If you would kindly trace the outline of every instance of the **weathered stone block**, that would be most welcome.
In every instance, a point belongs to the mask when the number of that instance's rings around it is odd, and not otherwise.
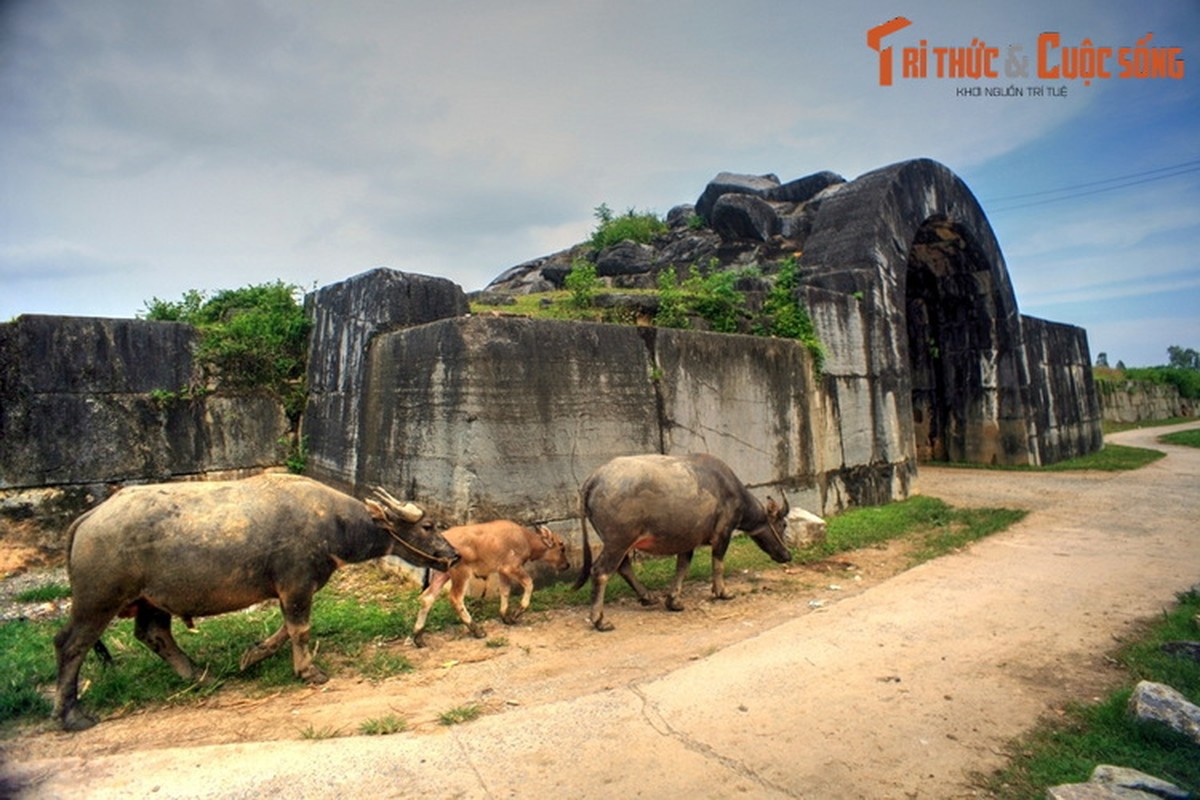
[[[724,460],[747,486],[773,484],[788,476],[813,475],[815,468],[810,430],[800,422],[808,416],[807,400],[814,392],[811,362],[805,348],[794,340],[725,335],[709,335],[666,329],[657,331],[655,353],[662,404],[664,454],[706,452]]]
[[[363,374],[368,345],[374,336],[385,331],[465,314],[469,305],[461,288],[449,280],[378,268],[322,288],[305,298],[313,321],[307,371],[310,394],[303,418],[303,435],[307,437],[309,470],[314,476],[345,484],[354,483],[361,428],[359,408],[363,390]]]
[[[41,393],[74,394],[97,393],[148,393],[156,389],[174,391],[190,385],[194,379],[192,353],[197,337],[195,329],[182,323],[121,319],[35,315],[22,315],[13,322],[0,325],[0,396],[5,398]]]
[[[159,479],[182,475],[278,464],[282,455],[278,442],[289,426],[280,402],[269,395],[209,396],[193,400],[156,400],[152,392],[175,393],[191,384],[195,329],[178,323],[57,317],[22,317],[0,329],[0,488],[48,486]]]
[[[376,483],[399,487],[429,509],[454,522],[505,517],[524,519],[560,519],[575,515],[578,485],[593,468],[617,455],[659,451],[661,444],[650,354],[637,328],[508,318],[456,318],[379,336],[370,351],[364,400],[362,454],[357,482],[361,487]]]

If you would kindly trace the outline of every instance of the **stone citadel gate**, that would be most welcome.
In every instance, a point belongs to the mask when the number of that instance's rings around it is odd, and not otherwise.
[[[695,205],[672,210],[673,230],[652,246],[619,245],[591,256],[612,286],[652,285],[657,271],[686,259],[736,264],[796,253],[803,296],[827,353],[820,373],[796,341],[654,328],[531,320],[501,314],[470,316],[463,289],[444,279],[379,268],[316,291],[307,298],[314,325],[309,354],[310,397],[302,420],[311,474],[357,492],[381,483],[455,522],[499,516],[552,521],[573,518],[577,485],[597,464],[624,453],[706,451],[725,459],[755,491],[785,490],[795,504],[823,513],[906,497],[923,459],[1037,465],[1096,450],[1103,441],[1085,331],[1020,315],[1004,261],[983,211],[961,180],[943,165],[922,159],[885,167],[849,181],[825,172],[783,184],[772,176],[718,175]],[[40,487],[88,487],[94,501],[108,484],[192,476],[279,463],[282,413],[262,400],[210,396],[164,412],[151,399],[163,372],[189,374],[194,336],[176,323],[26,316],[0,326],[0,493]],[[489,294],[559,287],[575,249],[511,268],[488,287]],[[704,230],[680,222],[691,214],[705,218]]]

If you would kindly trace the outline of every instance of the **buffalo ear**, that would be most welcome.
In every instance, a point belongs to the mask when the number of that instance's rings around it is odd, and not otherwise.
[[[363,502],[373,519],[378,523],[386,523],[388,520],[386,509],[379,503],[370,499],[363,500]]]
[[[768,517],[775,518],[785,518],[791,509],[785,493],[780,493],[784,504],[781,506],[777,503],[774,498],[768,495],[766,500],[765,509]]]

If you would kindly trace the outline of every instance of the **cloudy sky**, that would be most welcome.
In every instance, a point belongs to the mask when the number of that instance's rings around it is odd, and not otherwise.
[[[694,200],[717,172],[775,173],[784,181],[828,168],[849,178],[898,160],[931,156],[958,173],[982,201],[1001,243],[1023,313],[1087,327],[1093,352],[1132,365],[1165,363],[1169,344],[1200,348],[1200,10],[1196,0],[1012,0],[1002,3],[757,0],[738,2],[518,0],[507,2],[228,0],[0,0],[0,320],[35,313],[131,317],[151,298],[178,299],[186,289],[216,290],[281,279],[309,290],[379,266],[450,278],[468,290],[481,288],[510,266],[578,243],[591,232],[596,205],[657,211]],[[1036,73],[1038,38],[1045,31],[1061,35],[1049,62],[1063,69],[1089,46],[1111,48],[1110,78],[1041,78]],[[997,79],[936,77],[935,47],[972,47],[977,40],[1000,50]],[[1116,53],[1141,41],[1164,56],[1175,47],[1183,58],[1183,78],[1122,79]],[[880,54],[866,46],[867,31],[901,14],[912,23],[883,41],[894,48],[894,85],[880,86]],[[925,78],[900,74],[900,52],[923,44],[929,59]],[[1024,89],[1022,97],[973,96],[959,89]],[[1010,56],[1030,59],[1027,75],[1004,69]]]

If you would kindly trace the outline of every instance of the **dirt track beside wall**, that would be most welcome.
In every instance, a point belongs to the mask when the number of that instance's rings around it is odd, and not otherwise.
[[[977,792],[972,776],[1003,764],[1005,743],[1070,702],[1095,698],[1120,678],[1104,656],[1182,591],[1200,582],[1200,451],[1153,444],[1161,429],[1120,434],[1110,440],[1167,450],[1169,457],[1133,473],[1027,473],[921,468],[918,490],[958,506],[1019,506],[1032,512],[1021,524],[963,551],[902,573],[895,549],[856,552],[848,564],[827,564],[808,575],[802,592],[746,591],[729,603],[710,603],[695,585],[682,615],[614,603],[608,615],[618,629],[605,635],[589,630],[584,609],[538,615],[513,628],[489,627],[509,644],[496,649],[452,631],[431,637],[433,647],[418,651],[403,643],[416,671],[375,684],[335,678],[322,687],[254,697],[222,690],[199,706],[159,709],[111,718],[79,735],[43,729],[0,744],[10,778],[22,782],[28,797],[90,796],[249,797],[284,791],[296,796],[573,796],[733,796],[835,798],[970,797]],[[410,730],[390,736],[356,736],[364,720],[404,716]],[[445,728],[437,715],[473,703],[485,712],[476,722]],[[306,741],[304,731],[337,733],[340,738]]]

